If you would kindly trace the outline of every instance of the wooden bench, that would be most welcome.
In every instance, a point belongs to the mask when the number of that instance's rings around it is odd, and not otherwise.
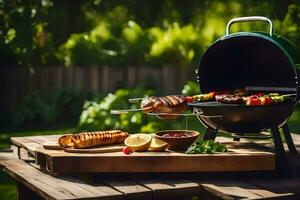
[[[247,176],[237,177],[237,174],[228,174],[225,176],[219,175],[191,176],[180,175],[176,176],[146,175],[148,176],[131,175],[121,176],[110,174],[106,174],[95,179],[97,181],[90,181],[89,176],[85,177],[55,177],[45,174],[32,163],[30,159],[23,160],[19,159],[16,152],[12,153],[0,153],[0,164],[5,172],[17,181],[18,199],[114,199],[192,199],[193,196],[197,196],[201,199],[300,199],[300,179],[297,174],[292,178],[276,178],[272,177],[257,179],[252,176],[246,177]],[[299,170],[299,156],[291,156],[291,161],[295,170]],[[299,141],[295,144],[299,148]]]

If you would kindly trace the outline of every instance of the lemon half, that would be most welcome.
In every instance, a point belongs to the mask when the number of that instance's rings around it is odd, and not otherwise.
[[[151,139],[152,139],[150,135],[146,134],[133,134],[135,135],[130,135],[130,136],[126,138],[124,142],[126,146],[127,146],[133,151],[147,151],[149,148],[151,144]]]
[[[168,145],[167,143],[159,139],[155,138],[153,138],[150,146],[149,150],[154,151],[165,151]]]

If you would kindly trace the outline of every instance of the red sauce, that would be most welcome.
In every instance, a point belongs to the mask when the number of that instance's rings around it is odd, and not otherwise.
[[[178,133],[174,132],[172,133],[171,131],[170,133],[166,133],[161,136],[161,137],[168,138],[179,138],[190,137],[191,135],[185,132]]]

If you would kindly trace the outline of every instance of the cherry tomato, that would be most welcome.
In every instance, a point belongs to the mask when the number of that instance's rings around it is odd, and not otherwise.
[[[266,97],[265,98],[265,104],[267,105],[272,103],[272,98],[268,96]]]
[[[257,98],[256,99],[254,98],[252,99],[250,99],[250,105],[261,105],[261,100]]]
[[[133,152],[132,151],[129,147],[125,146],[127,147],[124,147],[122,151],[123,151],[124,154],[128,155]]]
[[[187,96],[186,99],[187,102],[192,102],[193,101],[193,97],[191,96]]]
[[[261,100],[255,97],[251,97],[247,100],[246,105],[261,105]]]

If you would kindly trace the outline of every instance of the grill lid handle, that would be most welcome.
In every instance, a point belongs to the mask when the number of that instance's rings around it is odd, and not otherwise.
[[[247,16],[249,17],[244,17],[234,18],[230,20],[227,24],[226,29],[226,36],[230,34],[230,28],[232,24],[237,23],[244,22],[257,21],[268,22],[270,26],[270,30],[269,33],[271,37],[273,34],[273,22],[269,19],[265,17],[261,16]]]

